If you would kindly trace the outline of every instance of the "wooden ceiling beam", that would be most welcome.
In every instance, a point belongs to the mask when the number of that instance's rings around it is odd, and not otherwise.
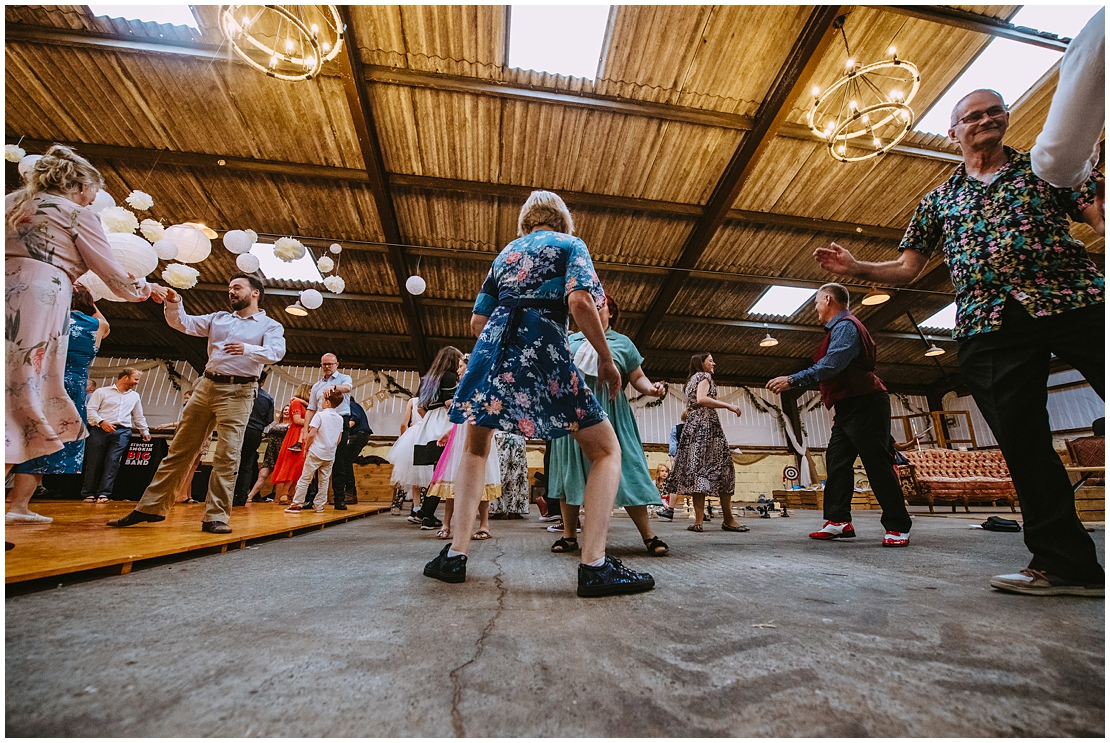
[[[749,131],[754,123],[751,116],[685,106],[639,101],[627,98],[534,87],[471,77],[370,65],[362,65],[363,79],[373,84],[415,87],[583,108],[625,115],[676,121],[712,127]],[[212,45],[190,44],[17,24],[8,24],[5,28],[6,43],[32,43],[128,53],[162,54],[220,60],[243,64],[231,51]],[[958,152],[946,145],[933,147],[899,144],[890,151],[903,155],[960,162]],[[780,136],[815,141],[824,141],[805,126],[786,123],[780,130]],[[330,63],[319,77],[336,77]]]
[[[784,122],[801,85],[808,81],[833,37],[833,25],[841,6],[816,6],[780,69],[773,84],[757,110],[752,128],[744,137],[716,186],[703,214],[684,243],[676,268],[693,270],[724,220],[758,161]],[[688,279],[688,274],[677,272],[670,275],[654,301],[635,339],[637,346],[647,347],[656,329]]]
[[[229,171],[264,173],[289,177],[347,181],[368,184],[370,179],[366,170],[313,164],[260,160],[231,156],[85,143],[58,140],[57,143],[73,147],[92,161],[115,161],[148,168],[155,163],[183,167],[225,169]],[[868,224],[809,218],[786,214],[734,209],[729,209],[726,216],[727,221],[786,227],[815,232],[853,236],[859,238],[901,239],[903,230]],[[501,184],[395,173],[387,173],[387,181],[391,189],[411,189],[496,197],[524,201],[536,187]],[[703,216],[706,208],[700,205],[602,194],[559,190],[559,194],[571,205],[692,218]],[[43,151],[56,142],[24,138],[19,145],[29,151]],[[376,252],[387,253],[387,246],[366,246]],[[20,141],[18,137],[8,136],[5,140],[12,145]]]
[[[402,312],[408,325],[416,361],[426,368],[428,357],[417,300],[404,287],[409,274],[404,251],[400,246],[403,241],[389,188],[388,179],[368,91],[363,79],[362,63],[352,33],[337,58],[341,68],[344,91],[366,170],[369,179],[368,184],[373,197],[387,247],[387,259],[395,279],[401,302]],[[337,5],[342,23],[349,29],[354,29],[350,7]]]
[[[1071,39],[1059,37],[1054,34],[1012,24],[1004,20],[948,6],[924,5],[882,5],[874,7],[885,12],[898,14],[1020,42],[1060,52],[1065,52]]]

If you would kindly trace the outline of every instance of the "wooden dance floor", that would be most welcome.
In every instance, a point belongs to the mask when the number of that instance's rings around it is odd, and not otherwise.
[[[125,516],[134,506],[133,501],[99,504],[71,501],[41,501],[32,503],[33,511],[55,519],[52,523],[40,525],[7,524],[4,539],[17,545],[5,555],[5,576],[7,584],[79,574],[127,574],[138,562],[177,555],[196,556],[246,547],[249,541],[283,535],[287,537],[388,510],[390,503],[365,502],[349,505],[347,511],[336,511],[329,505],[321,515],[310,511],[297,515],[284,513],[285,506],[274,503],[255,503],[234,509],[231,522],[233,533],[221,535],[202,532],[201,527],[205,506],[201,504],[174,506],[164,522],[115,529],[104,526],[108,519]]]

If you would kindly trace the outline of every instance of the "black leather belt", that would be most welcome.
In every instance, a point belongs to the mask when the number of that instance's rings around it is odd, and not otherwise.
[[[253,383],[258,381],[258,377],[250,376],[234,376],[220,375],[208,372],[205,372],[203,376],[212,381],[219,384],[246,384]]]

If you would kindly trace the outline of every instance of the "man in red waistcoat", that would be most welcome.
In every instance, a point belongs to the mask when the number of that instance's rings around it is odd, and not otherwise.
[[[815,298],[816,310],[827,331],[823,341],[813,356],[814,365],[793,375],[776,377],[766,385],[774,393],[819,384],[824,405],[834,411],[834,422],[826,453],[827,480],[824,495],[825,526],[808,536],[815,539],[829,540],[856,537],[851,520],[851,501],[854,488],[854,463],[857,456],[861,459],[873,491],[883,510],[882,523],[886,531],[882,544],[888,547],[907,546],[911,523],[894,465],[895,454],[891,432],[891,408],[886,388],[874,372],[876,357],[874,340],[864,326],[849,310],[849,292],[842,284],[830,283],[820,287]]]

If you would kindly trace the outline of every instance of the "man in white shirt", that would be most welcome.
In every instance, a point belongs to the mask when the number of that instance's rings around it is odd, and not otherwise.
[[[87,417],[90,434],[86,441],[83,468],[84,477],[81,495],[88,501],[107,502],[112,492],[122,459],[129,446],[132,426],[140,430],[144,442],[150,440],[150,433],[143,413],[140,396],[135,390],[141,379],[141,371],[125,367],[120,373],[114,385],[102,387],[92,392],[87,403]]]
[[[324,377],[313,385],[308,403],[304,426],[302,430],[300,444],[304,447],[313,417],[322,407],[322,401],[333,388],[343,393],[342,402],[334,407],[343,420],[343,436],[335,457],[335,478],[332,482],[332,489],[335,494],[334,503],[337,510],[346,510],[344,495],[346,483],[345,474],[349,467],[344,457],[347,441],[347,433],[350,421],[349,395],[353,387],[353,379],[348,375],[338,372],[338,360],[335,354],[328,353],[321,356],[321,369]],[[326,502],[326,491],[321,502]]]
[[[168,451],[137,507],[125,517],[108,521],[108,526],[125,527],[144,522],[162,522],[173,503],[175,493],[184,477],[189,477],[194,456],[215,427],[218,435],[202,531],[220,534],[230,533],[229,520],[243,437],[258,386],[257,381],[265,365],[277,363],[285,356],[284,327],[258,308],[265,291],[262,282],[254,275],[239,273],[230,280],[228,289],[231,312],[222,311],[200,316],[185,315],[180,297],[174,290],[156,286],[151,293],[155,300],[165,300],[165,317],[171,327],[187,334],[208,338],[208,360],[203,377],[197,380]]]

